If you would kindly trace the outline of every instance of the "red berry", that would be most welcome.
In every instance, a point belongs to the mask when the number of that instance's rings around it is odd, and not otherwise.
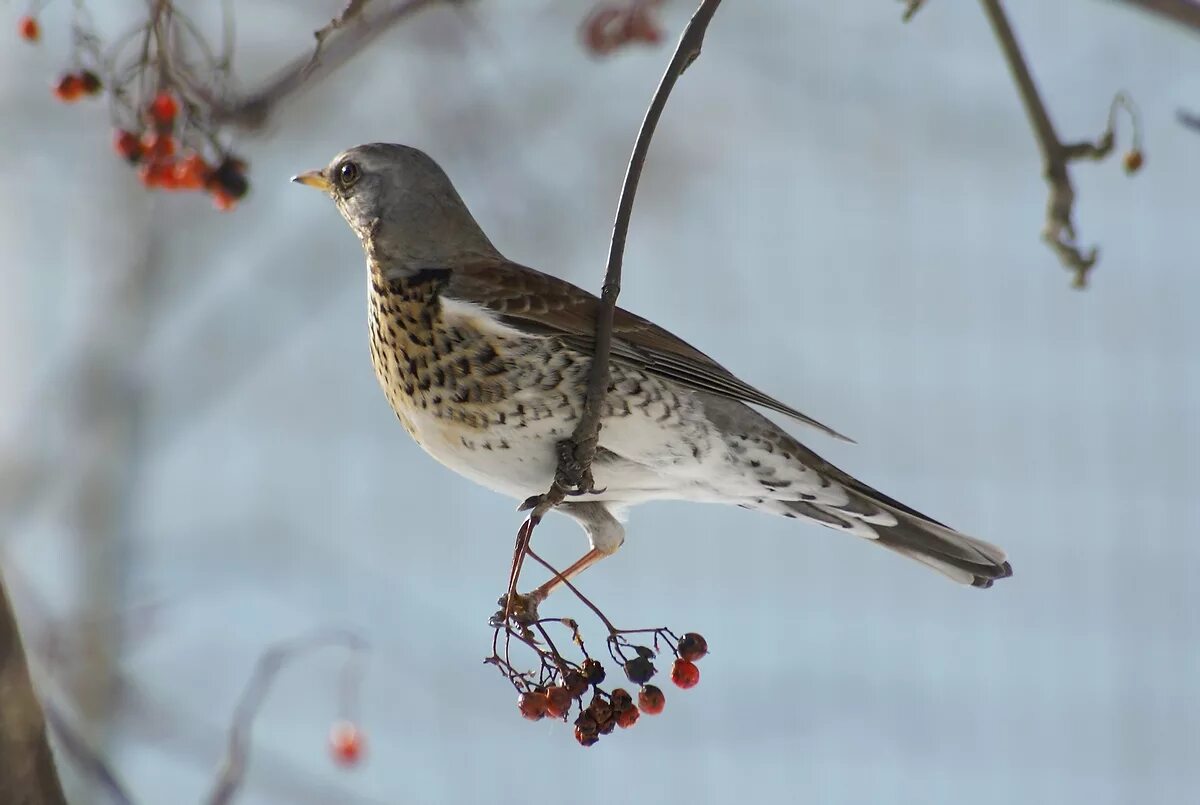
[[[706,640],[699,634],[690,632],[683,635],[680,639],[678,645],[678,652],[680,657],[691,662],[696,662],[708,653],[708,648]]]
[[[548,702],[547,707],[546,714],[553,718],[560,718],[566,715],[570,708],[572,698],[569,692],[565,687],[558,686],[554,686],[547,689],[546,696]]]
[[[65,103],[70,103],[79,99],[83,93],[83,82],[79,75],[73,74],[64,74],[58,81],[53,89],[54,95],[61,101]]]
[[[149,106],[149,112],[152,119],[161,126],[169,126],[174,120],[179,110],[178,103],[172,94],[164,90],[157,93]]]
[[[330,747],[334,760],[342,766],[353,766],[360,761],[363,751],[363,735],[356,725],[350,722],[343,721],[333,724],[330,735]]]
[[[627,709],[621,710],[615,717],[616,725],[624,729],[633,726],[639,718],[640,714],[637,708],[631,706]]]
[[[40,38],[40,27],[36,19],[31,16],[27,15],[21,17],[18,22],[18,28],[20,37],[26,41],[31,42],[37,42]]]
[[[698,667],[692,662],[681,658],[674,661],[671,672],[671,678],[675,685],[683,689],[688,689],[693,687],[699,682],[700,674]]]
[[[118,154],[129,162],[136,164],[143,157],[143,148],[140,140],[136,134],[125,130],[116,130],[114,138],[114,147]]]
[[[176,149],[175,139],[168,133],[148,132],[143,138],[142,143],[147,158],[153,161],[162,161],[174,156]]]
[[[645,685],[639,693],[638,700],[638,706],[641,711],[648,715],[656,715],[661,713],[665,706],[665,696],[661,690],[657,686],[651,685]]]
[[[545,694],[533,692],[525,692],[520,695],[518,699],[518,707],[523,717],[532,721],[537,721],[542,719],[546,715],[548,702]]]
[[[90,70],[84,70],[78,75],[81,83],[82,93],[89,95],[96,95],[102,88],[102,83],[98,75]]]
[[[1127,174],[1132,174],[1138,171],[1144,163],[1144,153],[1138,149],[1132,149],[1125,154],[1123,158],[1123,166]]]

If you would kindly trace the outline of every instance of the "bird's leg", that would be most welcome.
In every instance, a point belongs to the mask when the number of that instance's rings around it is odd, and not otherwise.
[[[566,569],[557,573],[557,575],[523,597],[533,600],[535,606],[542,601],[558,586],[564,582],[568,581],[594,564],[609,555],[611,553],[593,548]]]

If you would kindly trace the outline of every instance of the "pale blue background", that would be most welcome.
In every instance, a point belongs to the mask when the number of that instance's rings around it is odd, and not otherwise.
[[[104,109],[54,105],[45,86],[65,60],[65,3],[46,11],[43,47],[0,47],[0,409],[7,432],[5,459],[44,467],[5,528],[7,571],[31,633],[55,619],[70,633],[99,597],[121,613],[155,602],[155,625],[125,638],[104,751],[143,803],[193,802],[207,790],[229,715],[255,659],[268,644],[330,623],[351,626],[374,643],[363,700],[370,761],[351,775],[335,770],[323,750],[340,666],[333,653],[290,668],[258,721],[246,803],[570,802],[1053,803],[1186,803],[1200,785],[1200,620],[1195,593],[1200,554],[1200,319],[1200,136],[1174,122],[1178,106],[1200,106],[1200,40],[1112,3],[1078,0],[1008,4],[1064,138],[1098,135],[1114,90],[1129,90],[1144,114],[1147,168],[1130,180],[1116,162],[1076,167],[1080,234],[1104,250],[1090,290],[1079,294],[1039,239],[1045,195],[1035,144],[978,4],[935,0],[907,27],[899,3],[727,2],[715,19],[704,56],[677,88],[654,145],[630,234],[622,302],[705,349],[748,380],[859,440],[853,447],[802,434],[811,445],[885,492],[1009,550],[1017,575],[988,593],[958,588],[917,565],[818,528],[733,510],[663,503],[635,511],[626,547],[583,581],[617,622],[702,630],[714,647],[697,690],[670,695],[666,714],[583,752],[564,725],[522,723],[505,683],[481,662],[491,640],[485,621],[505,580],[517,516],[512,504],[431,463],[405,436],[375,385],[366,348],[360,246],[326,201],[286,180],[360,141],[395,140],[426,147],[442,162],[497,245],[511,257],[597,289],[625,158],[668,50],[636,49],[599,62],[583,54],[575,34],[585,4],[532,1],[425,12],[281,112],[263,135],[239,141],[252,167],[253,194],[236,214],[218,215],[199,197],[147,197],[110,151]],[[81,407],[71,360],[114,324],[113,287],[151,244],[158,250],[143,329],[117,336],[113,364],[131,372],[132,434],[80,443],[71,412]],[[294,54],[338,3],[239,3],[239,52],[247,85]],[[87,459],[112,475],[118,507],[102,544],[71,523],[71,471]],[[557,562],[575,558],[583,539],[568,522],[548,522],[537,542]],[[674,0],[664,15],[674,38],[692,4]],[[88,654],[72,654],[51,676],[87,673]],[[94,4],[105,30],[119,29],[118,4]],[[107,579],[84,581],[88,555]]]

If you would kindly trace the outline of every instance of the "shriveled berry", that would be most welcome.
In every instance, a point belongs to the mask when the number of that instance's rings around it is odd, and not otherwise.
[[[566,715],[570,708],[572,697],[566,688],[561,686],[553,686],[548,689],[546,693],[548,703],[546,713],[549,716],[553,718],[560,718]]]
[[[604,682],[607,675],[603,666],[599,661],[589,658],[584,660],[581,666],[581,670],[588,683],[592,685],[598,685]]]
[[[586,747],[590,747],[599,741],[599,732],[586,732],[577,727],[575,730],[575,738],[580,745]]]
[[[672,666],[671,674],[671,678],[675,685],[683,689],[688,689],[693,687],[699,682],[700,674],[698,667],[692,662],[688,660],[680,658],[675,660]]]
[[[597,694],[591,701],[586,711],[591,714],[598,724],[602,725],[612,719],[613,709],[610,703]]]
[[[89,95],[96,95],[102,88],[102,83],[98,75],[90,70],[83,70],[79,75],[80,80],[83,93]]]
[[[633,700],[631,694],[623,688],[618,688],[613,690],[610,696],[610,702],[614,712],[620,712],[629,708],[633,707]]]
[[[645,685],[639,693],[638,700],[638,706],[640,711],[648,715],[656,715],[661,713],[665,706],[665,696],[661,690],[657,686],[651,685]]]
[[[656,668],[650,660],[643,656],[639,656],[624,663],[624,670],[627,677],[632,683],[639,685],[645,684],[653,677],[656,672]]]
[[[360,761],[364,747],[363,733],[353,723],[344,721],[334,724],[330,734],[330,749],[335,761],[344,766],[351,766],[356,764]]]
[[[695,662],[705,656],[708,652],[708,648],[706,640],[700,634],[690,632],[683,635],[680,639],[677,647],[679,655],[682,659]]]
[[[1123,160],[1123,167],[1127,174],[1132,174],[1137,172],[1144,165],[1144,155],[1142,151],[1138,149],[1132,149],[1125,154]]]
[[[150,116],[156,124],[166,127],[172,124],[179,111],[178,102],[172,94],[164,90],[157,93],[149,105],[148,110]]]
[[[568,691],[572,698],[579,698],[585,693],[588,687],[588,683],[586,677],[578,671],[572,670],[567,672],[564,678],[564,686]]]
[[[528,691],[521,694],[518,698],[518,708],[524,718],[533,721],[540,720],[546,715],[548,703],[546,695]]]
[[[615,729],[617,725],[615,718],[610,718],[599,725],[599,735],[607,735],[612,733]]]
[[[639,710],[631,705],[628,709],[624,709],[617,714],[613,720],[616,725],[622,729],[626,729],[634,725],[637,721],[640,715]]]
[[[18,22],[18,29],[20,37],[27,42],[36,43],[40,38],[40,26],[36,19],[29,15],[21,17]]]
[[[136,134],[125,130],[116,130],[114,137],[114,147],[118,154],[134,165],[141,160],[144,152],[140,139]]]

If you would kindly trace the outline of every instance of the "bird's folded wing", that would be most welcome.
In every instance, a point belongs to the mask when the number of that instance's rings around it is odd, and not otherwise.
[[[599,301],[596,296],[565,281],[529,268],[506,262],[489,260],[454,269],[444,295],[487,308],[511,326],[534,334],[555,336],[574,348],[590,354],[594,347],[594,323]],[[761,406],[785,414],[837,438],[852,441],[847,437],[743,382],[711,358],[662,328],[621,308],[616,308],[611,353],[613,359],[640,367],[649,373],[690,388]]]

